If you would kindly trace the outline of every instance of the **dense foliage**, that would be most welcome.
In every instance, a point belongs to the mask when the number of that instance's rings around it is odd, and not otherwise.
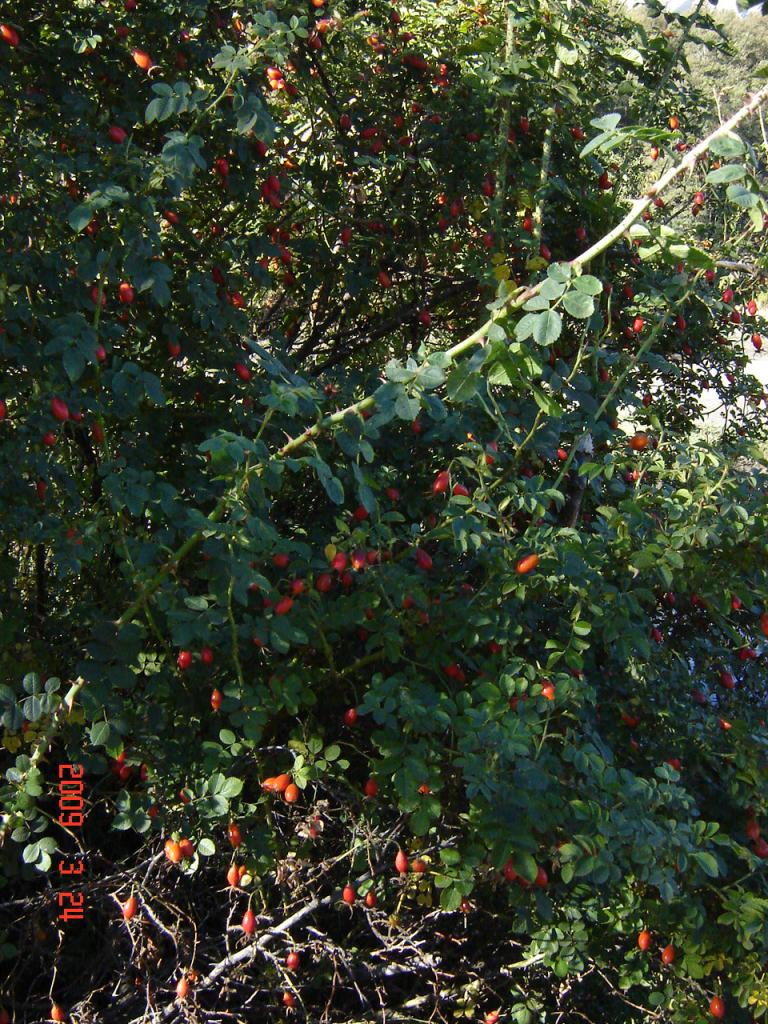
[[[696,20],[671,17],[644,26],[602,2],[424,3],[323,6],[250,0],[230,9],[198,0],[6,4],[0,29],[1,203],[0,465],[3,487],[0,635],[5,958],[16,963],[5,1001],[17,1020],[165,1020],[429,1020],[587,1021],[757,1019],[768,1014],[766,845],[768,596],[766,397],[748,370],[749,353],[763,346],[758,286],[767,266],[762,152],[723,130],[685,167],[706,113],[678,63]],[[60,764],[82,764],[86,815],[58,817]],[[714,390],[728,412],[717,448],[695,440],[703,389]],[[55,892],[83,894],[85,920],[60,922]]]

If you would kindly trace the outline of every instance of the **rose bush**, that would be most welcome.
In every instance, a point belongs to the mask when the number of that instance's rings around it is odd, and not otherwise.
[[[268,1020],[297,1009],[309,1020],[427,1019],[432,1012],[507,1020],[749,1020],[766,1012],[766,549],[765,398],[747,363],[765,328],[758,307],[767,208],[757,160],[732,126],[699,145],[686,114],[700,102],[677,77],[680,21],[653,35],[599,3],[372,6],[365,10],[249,2],[235,8],[129,0],[123,5],[9,5],[0,56],[3,233],[0,460],[4,482],[2,594],[3,854],[10,919],[2,950],[19,961],[11,1003],[22,1020],[40,1019],[52,993],[77,1019],[140,1020],[148,1004],[167,1020],[193,1012]],[[87,810],[80,832],[56,823],[57,764],[83,764]],[[696,437],[703,388],[715,390],[728,410],[720,445]],[[45,878],[86,896],[85,920],[61,926]],[[76,882],[58,874],[61,855],[84,857]]]

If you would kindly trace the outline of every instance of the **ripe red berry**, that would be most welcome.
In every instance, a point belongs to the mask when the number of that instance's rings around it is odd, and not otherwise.
[[[662,961],[665,965],[669,965],[674,961],[676,953],[674,946],[670,944],[663,949],[661,956]]]
[[[230,843],[235,850],[241,845],[242,839],[239,827],[235,822],[231,822],[228,826],[228,836]]]
[[[417,548],[415,553],[416,563],[418,567],[424,571],[429,571],[433,565],[433,561],[430,555],[422,548]]]
[[[188,650],[181,650],[178,655],[177,659],[177,663],[180,670],[185,671],[191,666],[193,658],[192,657],[192,653]]]
[[[214,658],[213,652],[211,648],[205,645],[201,650],[200,657],[202,664],[209,666],[213,664]]]
[[[536,568],[539,562],[539,556],[534,553],[521,558],[516,565],[516,570],[518,574],[525,574]]]
[[[138,903],[135,896],[131,895],[122,906],[122,912],[124,920],[129,921],[136,915],[138,907]]]
[[[70,417],[70,412],[65,402],[58,398],[51,399],[50,408],[51,412],[55,419],[61,422],[66,422]]]
[[[373,890],[369,890],[365,897],[365,905],[370,909],[374,908],[377,903],[377,899],[375,894]]]
[[[395,869],[401,874],[407,873],[409,866],[407,857],[402,850],[398,850],[395,860]]]
[[[333,584],[332,577],[327,573],[320,573],[315,582],[315,586],[318,591],[322,593],[327,593],[331,588]]]
[[[441,471],[435,478],[432,484],[431,489],[433,494],[438,494],[446,492],[448,490],[450,483],[450,475],[448,471]]]
[[[372,798],[377,796],[379,788],[376,779],[371,778],[366,781],[364,788],[365,797]]]
[[[125,142],[127,138],[127,132],[121,127],[117,125],[111,125],[108,131],[108,134],[111,140],[117,144],[121,144]]]
[[[347,905],[351,905],[355,903],[356,893],[354,887],[349,884],[342,890],[342,899]]]
[[[241,923],[242,929],[246,935],[251,935],[255,931],[256,923],[254,912],[250,908],[245,911]]]
[[[746,822],[745,831],[749,839],[755,842],[760,838],[760,827],[757,821],[754,817],[749,817]]]
[[[722,1019],[725,1015],[725,1005],[724,1001],[721,997],[716,995],[711,1000],[709,1006],[709,1011],[711,1015],[717,1019]]]
[[[286,958],[286,965],[287,969],[293,971],[297,970],[300,964],[300,954],[295,951],[291,951]]]
[[[0,25],[0,38],[8,45],[12,47],[18,46],[20,42],[20,38],[18,32],[10,25],[4,23]]]
[[[644,952],[650,948],[651,942],[651,933],[647,930],[643,929],[638,935],[637,940],[637,944],[640,950]]]
[[[218,711],[220,708],[223,700],[223,696],[220,690],[214,689],[211,694],[210,700],[211,706],[214,711]]]
[[[357,720],[358,716],[358,711],[353,707],[349,707],[345,712],[343,717],[344,723],[346,726],[350,727],[354,726]]]
[[[733,690],[735,687],[735,681],[733,675],[725,670],[721,670],[719,674],[719,678],[721,685],[728,690]]]
[[[181,977],[177,983],[176,990],[176,995],[179,1000],[185,1000],[188,994],[189,988],[189,984],[186,977]]]
[[[153,63],[150,55],[145,51],[139,48],[135,48],[130,52],[136,66],[143,70],[148,72],[151,68]]]

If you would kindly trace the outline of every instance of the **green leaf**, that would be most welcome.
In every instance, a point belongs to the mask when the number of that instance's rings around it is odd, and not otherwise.
[[[440,901],[441,908],[446,911],[453,912],[460,908],[462,899],[462,892],[455,886],[452,885],[442,890]]]
[[[727,198],[733,203],[743,209],[748,209],[757,206],[759,202],[759,195],[742,185],[732,184],[727,188],[726,193]]]
[[[579,154],[580,158],[584,158],[590,154],[602,148],[607,147],[617,138],[615,132],[605,131],[594,137],[582,148]]]
[[[418,384],[425,389],[432,389],[441,385],[445,380],[445,373],[441,368],[435,365],[426,365],[419,372],[416,379]]]
[[[110,727],[108,722],[100,721],[93,724],[89,731],[90,740],[93,746],[103,746],[107,744],[110,732]]]
[[[227,777],[218,792],[222,796],[229,800],[233,799],[240,794],[243,788],[243,780],[237,777]]]
[[[708,172],[706,179],[707,182],[716,184],[740,180],[746,176],[746,169],[743,165],[729,164]]]
[[[513,854],[512,860],[515,871],[524,877],[528,882],[534,882],[538,872],[538,866],[533,857],[529,854],[524,852]]]
[[[547,304],[561,297],[567,287],[565,283],[557,281],[548,277],[544,281],[539,292],[539,297],[543,299],[547,300]]]
[[[594,297],[602,293],[603,288],[603,284],[598,278],[591,275],[582,275],[574,278],[572,287],[578,291]]]
[[[692,858],[698,863],[709,877],[717,878],[720,873],[717,860],[712,854],[701,851],[696,851],[691,854]]]
[[[563,306],[570,315],[578,319],[586,319],[591,316],[594,311],[594,300],[587,294],[575,290],[567,293],[563,299]]]
[[[207,165],[201,151],[203,144],[203,139],[199,136],[188,136],[181,132],[171,132],[168,136],[160,155],[162,161],[172,173],[176,174],[183,183],[189,184],[198,170],[205,170]]]
[[[533,335],[535,341],[542,346],[547,346],[552,344],[559,338],[562,328],[562,319],[559,313],[555,310],[549,310],[540,314],[535,325]]]
[[[344,498],[344,490],[340,480],[332,474],[330,468],[323,460],[318,457],[312,457],[307,461],[316,468],[317,475],[327,494],[332,502],[339,505],[343,504]]]
[[[29,694],[34,694],[40,692],[41,687],[39,674],[32,672],[34,673],[29,673],[23,677],[22,684],[24,691]]]
[[[557,262],[550,265],[547,270],[547,276],[552,279],[560,283],[566,284],[570,281],[573,273],[570,264]]]
[[[563,410],[554,398],[537,387],[532,384],[530,386],[536,403],[541,410],[548,416],[556,419],[561,418],[564,414]]]
[[[397,416],[407,422],[411,422],[417,417],[420,410],[420,401],[416,398],[411,398],[403,393],[397,396],[395,403],[395,412]]]
[[[398,360],[390,360],[386,365],[384,370],[387,380],[397,383],[409,383],[416,377],[416,370],[406,368]]]
[[[451,372],[447,379],[447,396],[450,401],[459,404],[466,402],[476,394],[480,379],[480,375],[472,370],[467,359],[457,365]]]
[[[611,113],[590,121],[591,126],[601,131],[611,131],[617,127],[621,120],[621,113]]]
[[[37,843],[31,843],[24,847],[22,854],[22,860],[26,863],[35,863],[39,856],[39,847]]]
[[[518,341],[523,341],[532,336],[537,323],[538,315],[530,313],[522,317],[515,327],[515,336]]]
[[[745,146],[741,139],[736,135],[731,133],[719,136],[710,142],[709,147],[709,152],[713,155],[729,158],[743,155],[745,151]]]
[[[197,845],[197,852],[202,856],[206,857],[213,856],[216,852],[216,846],[214,842],[211,838],[205,837],[201,839]]]
[[[68,222],[74,231],[81,232],[91,221],[93,217],[93,208],[87,203],[83,203],[74,207],[70,212],[68,216]]]
[[[168,95],[159,96],[149,102],[146,108],[144,119],[147,124],[157,121],[159,122],[166,120],[177,112],[178,108],[178,103],[177,98],[172,92]],[[156,90],[158,86],[152,87]]]

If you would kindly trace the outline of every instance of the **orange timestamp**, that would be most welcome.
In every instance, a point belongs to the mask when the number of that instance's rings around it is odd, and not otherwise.
[[[84,819],[83,778],[84,773],[83,766],[78,764],[62,764],[58,766],[59,814],[57,820],[60,825],[67,828],[76,829],[81,827]],[[59,919],[65,922],[83,919],[84,907],[84,896],[82,892],[61,891],[56,894],[59,908]],[[59,864],[59,875],[63,878],[68,877],[82,877],[85,861],[64,856]]]

